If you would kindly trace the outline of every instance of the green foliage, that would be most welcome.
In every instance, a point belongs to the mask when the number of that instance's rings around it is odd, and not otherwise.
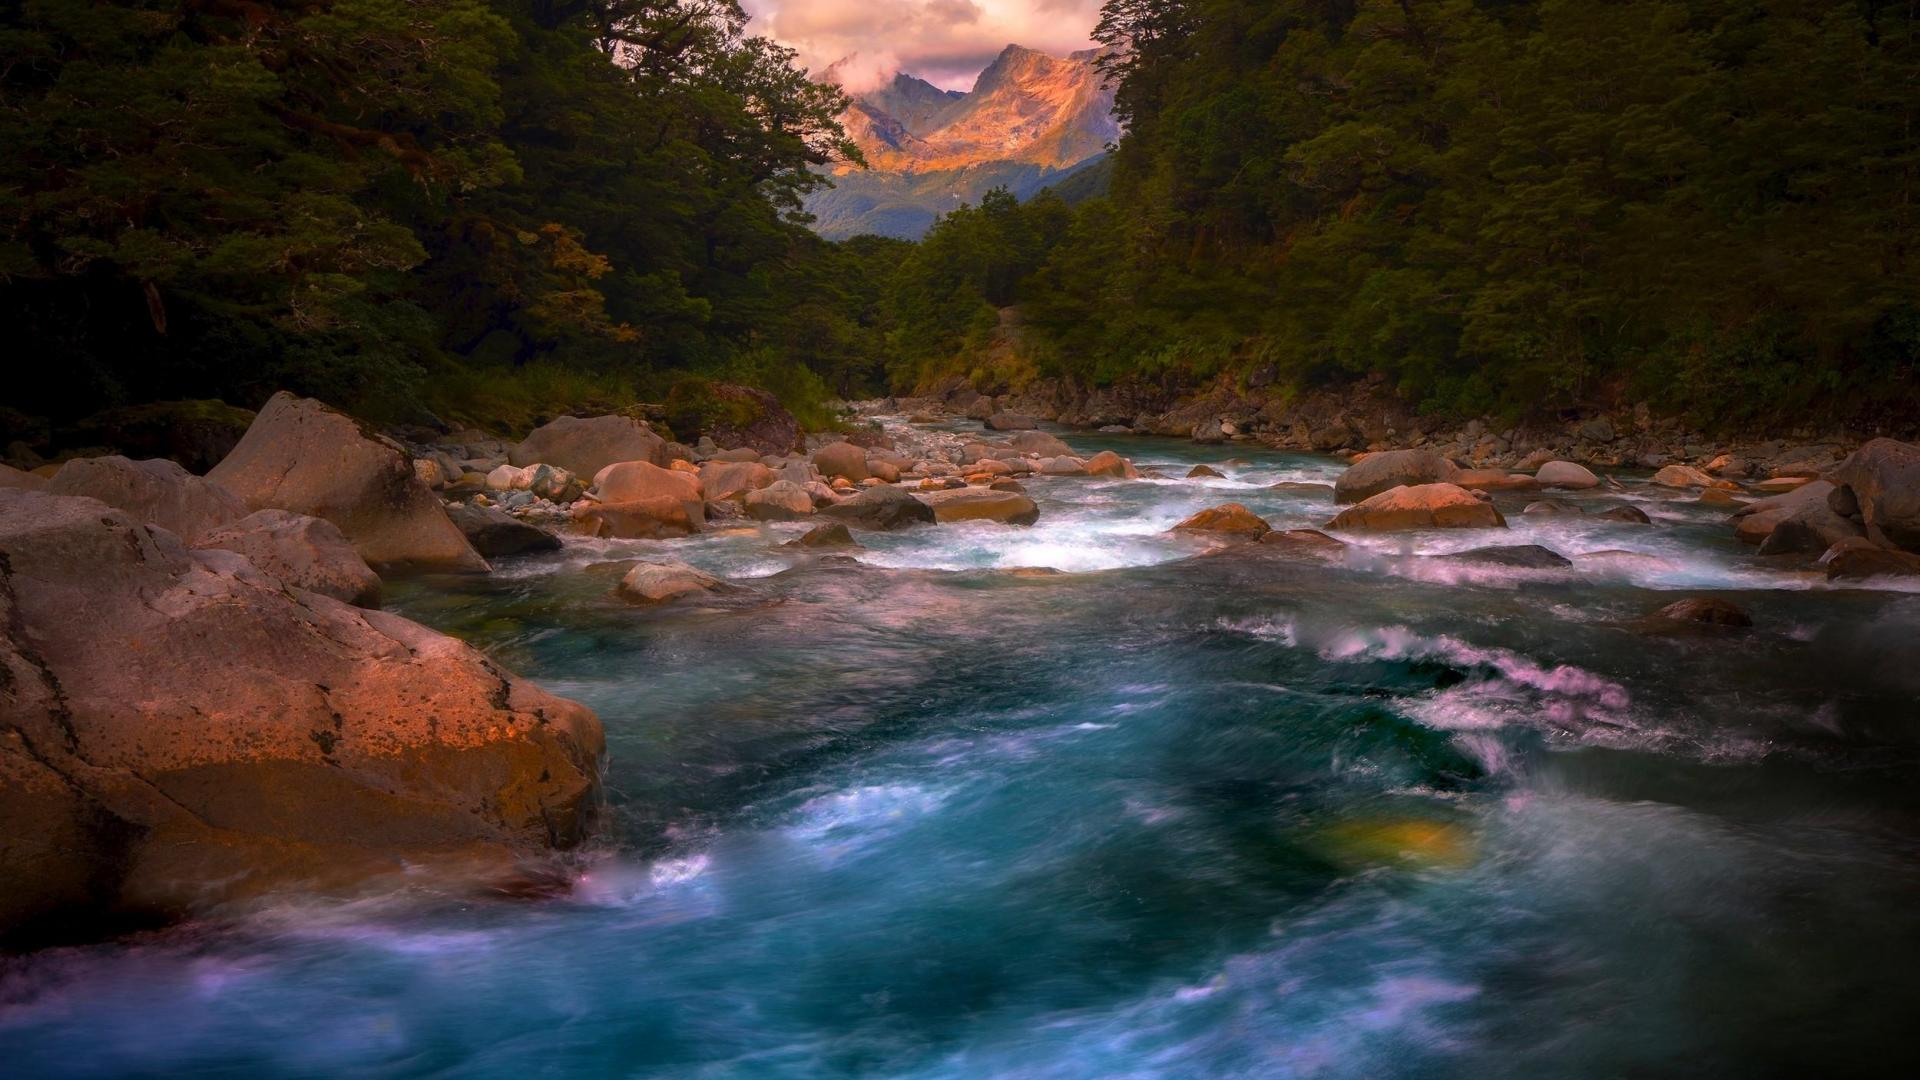
[[[37,363],[12,393],[29,410],[72,416],[114,403],[195,395],[252,403],[285,386],[385,419],[411,419],[423,409],[502,418],[536,412],[503,399],[509,391],[602,393],[657,381],[662,373],[721,369],[746,352],[762,367],[812,365],[846,389],[869,381],[879,358],[866,266],[805,232],[799,198],[821,182],[819,166],[859,156],[835,122],[845,98],[796,69],[791,51],[745,34],[745,13],[731,0],[273,0],[248,3],[18,0],[0,6],[0,217],[0,312]]]
[[[1017,303],[1026,351],[1049,373],[1098,384],[1125,379],[1174,383],[1270,366],[1295,387],[1384,373],[1410,403],[1440,414],[1515,413],[1587,400],[1624,386],[1709,423],[1738,424],[1818,413],[1861,421],[1908,414],[1920,396],[1915,364],[1920,238],[1915,199],[1920,158],[1920,9],[1872,1],[1795,5],[1768,0],[1109,0],[1100,27],[1128,133],[1114,154],[1109,195],[1068,210],[988,204],[950,214],[903,265],[894,288],[894,350],[915,369],[978,349],[984,310]]]

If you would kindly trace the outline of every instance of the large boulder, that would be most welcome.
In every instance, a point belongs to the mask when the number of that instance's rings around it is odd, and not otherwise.
[[[857,485],[868,478],[867,455],[864,449],[847,442],[842,441],[826,444],[812,454],[812,464],[821,476],[830,480],[837,476]]]
[[[237,521],[248,515],[248,507],[235,495],[216,483],[193,475],[180,465],[164,458],[136,462],[120,456],[72,459],[60,467],[45,489],[51,494],[91,497],[125,511],[137,521],[160,526],[193,544],[207,533]]]
[[[749,518],[761,521],[792,521],[813,516],[815,504],[812,496],[805,487],[788,480],[778,480],[765,487],[747,493],[742,500],[742,507]]]
[[[933,524],[937,520],[933,509],[928,503],[897,487],[877,485],[843,502],[822,508],[819,513],[844,522],[854,528],[878,531],[889,531],[920,524]]]
[[[1841,579],[1855,580],[1886,576],[1906,577],[1920,576],[1920,554],[1882,548],[1863,537],[1842,540],[1831,547],[1819,560],[1830,580]]]
[[[666,401],[666,418],[678,437],[692,441],[707,437],[720,447],[749,449],[756,455],[781,455],[797,449],[802,444],[802,432],[796,417],[780,403],[777,397],[764,389],[692,379],[676,384]]]
[[[382,582],[335,525],[322,519],[282,510],[270,509],[256,512],[202,537],[196,546],[231,551],[247,556],[257,569],[293,587],[304,589],[357,606],[378,606]]]
[[[1505,528],[1505,520],[1493,505],[1449,482],[1397,487],[1372,497],[1343,511],[1328,523],[1327,528],[1372,531],[1400,531],[1445,528]]]
[[[733,591],[734,587],[723,580],[680,561],[670,560],[661,562],[642,562],[632,567],[622,579],[617,590],[621,597],[633,603],[651,605],[666,603],[688,597]]]
[[[1349,468],[1336,480],[1334,488],[1335,502],[1341,504],[1357,503],[1395,487],[1452,482],[1460,470],[1440,453],[1429,450],[1409,449],[1370,454]]]
[[[983,520],[1025,526],[1034,524],[1039,516],[1039,508],[1031,498],[1018,493],[993,491],[985,488],[968,487],[958,489],[925,493],[918,497],[932,506],[936,521],[943,523]]]
[[[766,487],[774,482],[776,475],[773,470],[757,461],[743,462],[708,461],[700,466],[699,478],[702,496],[709,502],[728,499]]]
[[[1038,462],[1038,470],[1041,475],[1052,476],[1087,476],[1089,471],[1081,459],[1069,455],[1043,459]]]
[[[1034,418],[1021,414],[1005,412],[995,412],[984,421],[984,425],[988,430],[1003,431],[1032,430],[1038,425]]]
[[[517,518],[495,507],[464,504],[450,508],[449,516],[478,552],[489,558],[554,551],[562,548],[563,542],[553,532]]]
[[[629,461],[646,461],[660,465],[667,464],[665,441],[643,422],[624,415],[613,414],[588,418],[560,417],[536,429],[509,451],[508,462],[519,467],[548,462],[582,477],[594,476],[610,464]]]
[[[702,500],[702,485],[698,474],[663,468],[646,461],[619,462],[604,468],[594,477],[594,491],[601,502],[620,503],[663,497],[670,497],[697,503]]]
[[[1842,540],[1865,535],[1860,525],[1835,513],[1823,503],[1803,507],[1790,516],[1778,522],[1760,544],[1758,554],[1765,556],[1788,554],[1820,555]]]
[[[1240,503],[1228,503],[1200,511],[1175,525],[1171,531],[1198,533],[1225,537],[1233,539],[1258,540],[1271,531],[1270,524]]]
[[[672,496],[658,496],[614,503],[583,500],[573,505],[571,514],[575,529],[588,536],[625,539],[666,539],[686,537],[700,532],[705,518],[699,503]]]
[[[1049,457],[1072,456],[1072,450],[1064,441],[1048,433],[1035,430],[1020,430],[1008,438],[1007,443],[1016,451],[1025,456]]]
[[[0,489],[45,490],[50,478],[21,470],[5,464],[0,464]]]
[[[313,592],[290,590],[233,551],[188,549],[179,538],[94,499],[5,490],[0,501],[0,798],[0,932],[83,931],[93,917],[165,919],[281,886],[344,887],[371,874],[414,875],[435,866],[509,870],[517,858],[575,844],[587,834],[598,799],[597,766],[605,743],[593,713],[512,677],[471,647],[393,614],[355,608]]]
[[[1084,466],[1088,475],[1127,479],[1136,479],[1139,475],[1138,470],[1125,458],[1112,451],[1101,451],[1085,461]]]
[[[236,448],[207,477],[240,497],[251,510],[282,509],[326,519],[339,527],[367,562],[377,568],[388,565],[414,565],[463,570],[486,570],[486,563],[448,517],[439,499],[416,477],[407,453],[397,444],[319,402],[279,393],[268,401]]]
[[[1832,475],[1835,486],[1845,492],[1836,498],[1858,509],[1859,518],[1867,536],[1879,545],[1920,552],[1920,446],[1880,437],[1861,446],[1835,469]]]
[[[1535,473],[1535,479],[1543,487],[1576,490],[1590,489],[1599,486],[1601,481],[1594,473],[1577,463],[1561,460],[1551,460],[1540,466]]]
[[[1732,516],[1737,537],[1746,542],[1757,544],[1764,542],[1779,524],[1809,509],[1827,506],[1829,496],[1836,490],[1832,483],[1825,481],[1815,481],[1783,494],[1757,500],[1739,508]]]

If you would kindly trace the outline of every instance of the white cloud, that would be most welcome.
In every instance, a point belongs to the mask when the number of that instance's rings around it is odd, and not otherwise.
[[[1101,0],[743,0],[745,8],[755,16],[750,32],[768,35],[798,50],[803,64],[816,72],[845,57],[859,55],[856,67],[863,81],[889,77],[895,69],[912,73],[949,89],[970,89],[975,77],[1007,44],[1018,44],[1058,55],[1093,46],[1088,36],[1097,19]]]

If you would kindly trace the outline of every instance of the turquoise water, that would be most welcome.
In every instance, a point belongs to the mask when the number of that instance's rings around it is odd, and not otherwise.
[[[594,542],[505,566],[488,579],[401,582],[393,605],[599,711],[610,738],[608,831],[562,896],[484,899],[419,890],[346,902],[292,898],[216,923],[12,961],[0,979],[0,1072],[8,1076],[1259,1077],[1912,1076],[1920,966],[1920,595],[1887,589],[1830,590],[1814,576],[1758,564],[1711,511],[1640,488],[1584,501],[1642,505],[1658,525],[1526,520],[1503,498],[1515,528],[1498,543],[1543,543],[1576,561],[1566,572],[1476,568],[1421,557],[1490,542],[1483,533],[1375,539],[1338,566],[1213,554],[1163,531],[1195,508],[1237,499],[1284,527],[1327,518],[1331,495],[1267,491],[1273,481],[1331,482],[1334,461],[1164,441],[1071,437],[1181,477],[1192,463],[1241,456],[1224,482],[1035,480],[1039,526],[953,525],[873,538],[855,560],[809,560],[776,546],[803,526],[751,528],[674,543]],[[668,553],[730,576],[752,592],[714,609],[636,610],[613,599],[611,560]],[[1646,635],[1634,622],[1671,599],[1713,591],[1751,610],[1757,628],[1730,636]]]

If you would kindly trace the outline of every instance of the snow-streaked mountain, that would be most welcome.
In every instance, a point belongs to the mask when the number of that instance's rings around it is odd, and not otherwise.
[[[868,232],[917,238],[938,214],[978,198],[984,178],[1004,177],[1016,194],[1030,194],[1098,158],[1121,133],[1113,115],[1113,91],[1094,64],[1099,54],[1090,50],[1062,58],[1010,44],[983,73],[970,92],[947,91],[906,73],[875,89],[858,94],[841,120],[868,160],[867,171],[845,166],[834,173],[835,189],[816,193],[807,203],[823,235],[836,238]],[[840,81],[841,64],[823,74],[828,81]]]

